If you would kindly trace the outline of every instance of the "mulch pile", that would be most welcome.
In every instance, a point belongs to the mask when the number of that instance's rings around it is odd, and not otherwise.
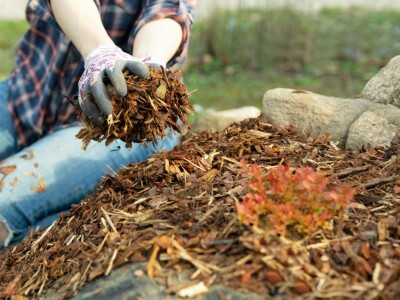
[[[118,139],[125,141],[126,148],[132,148],[132,141],[144,144],[150,142],[155,144],[159,137],[165,137],[169,129],[185,134],[182,130],[186,130],[189,125],[188,115],[192,114],[194,110],[189,101],[189,93],[186,87],[181,80],[182,75],[180,70],[172,69],[164,69],[162,66],[160,70],[153,68],[150,69],[150,79],[144,79],[128,73],[124,74],[127,86],[128,93],[125,97],[118,96],[110,84],[107,88],[113,108],[113,113],[103,125],[96,125],[89,120],[82,112],[78,117],[84,126],[76,136],[83,141],[82,149],[86,149],[91,140],[99,142],[105,140],[107,145]],[[94,101],[92,98],[87,101]]]
[[[55,289],[68,298],[87,282],[110,272],[115,268],[128,262],[147,262],[146,274],[164,284],[168,293],[179,293],[183,287],[194,286],[205,289],[214,283],[222,283],[233,288],[244,288],[266,295],[286,295],[289,299],[300,295],[305,299],[400,299],[400,186],[400,166],[398,144],[394,140],[390,149],[378,148],[356,152],[339,150],[327,136],[304,137],[293,128],[279,128],[264,123],[259,119],[251,119],[217,133],[205,132],[199,135],[191,135],[179,146],[172,151],[159,154],[145,162],[124,168],[112,176],[107,176],[94,194],[88,197],[45,231],[33,233],[29,238],[1,256],[0,296],[23,295],[36,296],[49,289]],[[357,189],[355,201],[343,219],[333,221],[333,227],[321,230],[302,240],[292,241],[280,236],[265,238],[239,224],[234,204],[246,194],[241,171],[240,159],[262,165],[266,171],[280,164],[286,164],[292,167],[310,166],[329,177],[331,183],[344,182]],[[169,279],[172,272],[189,271],[188,282],[176,284]]]

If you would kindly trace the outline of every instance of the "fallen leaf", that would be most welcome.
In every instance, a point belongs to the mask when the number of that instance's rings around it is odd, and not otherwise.
[[[5,174],[3,175],[7,175],[13,172],[17,168],[16,165],[7,165],[9,166],[0,167],[0,173]]]
[[[18,184],[19,180],[19,178],[17,177],[13,178],[15,179],[9,184],[14,187]]]
[[[160,83],[159,87],[156,90],[156,96],[164,101],[165,97],[167,91],[167,87],[165,81],[161,80]]]
[[[39,185],[37,186],[32,186],[32,190],[36,191],[37,192],[44,192],[47,188],[45,183],[41,176],[40,177],[40,174],[38,179]]]
[[[34,153],[33,149],[30,149],[29,152],[29,158],[30,160],[34,159],[35,156]]]

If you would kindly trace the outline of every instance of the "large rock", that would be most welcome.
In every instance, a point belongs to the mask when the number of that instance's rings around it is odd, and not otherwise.
[[[394,125],[398,127],[400,127],[400,108],[390,104],[386,105],[381,105],[372,107],[369,111],[370,111],[379,116],[386,119],[389,123]]]
[[[388,119],[386,119],[384,115],[380,115],[371,111],[365,111],[350,127],[349,133],[346,144],[346,148],[356,149],[363,145],[368,148],[372,146],[390,146],[390,143],[399,131],[399,127],[389,123]]]
[[[221,130],[227,127],[233,123],[242,121],[249,118],[256,118],[261,114],[261,110],[259,108],[251,106],[247,106],[239,108],[228,110],[212,112],[207,113],[198,117],[198,119],[191,125],[193,132],[200,132],[206,130],[216,131]]]
[[[390,60],[388,64],[383,68],[372,78],[369,81],[364,88],[361,94],[363,98],[370,100],[376,103],[392,104],[400,108],[400,81],[399,83],[400,75],[400,56],[396,56]]]
[[[164,284],[159,284],[154,280],[150,279],[145,275],[146,265],[142,263],[129,263],[112,271],[109,276],[102,276],[88,283],[80,289],[74,297],[66,297],[76,300],[87,300],[91,299],[102,300],[116,299],[121,300],[139,299],[166,300],[178,300],[183,298],[167,293]],[[258,300],[265,299],[266,295],[262,296],[246,290],[235,290],[231,288],[220,285],[214,285],[209,288],[207,293],[198,295],[195,299],[200,300],[210,300],[221,299],[221,295],[226,299],[249,300]],[[41,299],[52,300],[63,299],[62,288],[46,291]],[[181,275],[172,279],[177,283],[190,281],[187,275]]]
[[[384,146],[389,146],[392,139],[400,130],[400,109],[390,104],[385,105],[364,99],[345,99],[325,96],[306,91],[287,89],[273,89],[265,93],[263,101],[263,117],[265,121],[273,124],[283,126],[294,125],[301,131],[305,133],[329,133],[334,141],[339,141],[339,145],[343,147],[356,149],[363,145],[367,147]]]
[[[294,125],[301,131],[305,133],[330,133],[334,141],[339,141],[339,146],[345,146],[350,126],[366,111],[373,107],[380,105],[364,99],[345,99],[325,96],[306,91],[278,88],[266,92],[263,99],[263,116],[266,122],[282,126]]]

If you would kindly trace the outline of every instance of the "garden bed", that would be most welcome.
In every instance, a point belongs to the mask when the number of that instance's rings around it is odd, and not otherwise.
[[[297,133],[295,128],[281,128],[263,123],[261,119],[251,119],[216,133],[204,132],[198,135],[187,135],[183,143],[170,152],[159,154],[142,163],[123,168],[118,173],[105,177],[99,188],[45,231],[33,233],[24,241],[0,256],[0,298],[15,295],[34,296],[57,289],[60,296],[70,298],[87,282],[111,273],[114,268],[129,263],[146,262],[144,273],[166,287],[166,293],[181,295],[182,290],[205,292],[209,286],[220,283],[235,289],[244,288],[263,295],[285,295],[291,298],[300,295],[307,299],[319,298],[354,299],[395,299],[400,297],[400,201],[398,196],[400,192],[398,143],[395,139],[389,149],[379,148],[356,151],[342,151],[326,136],[305,136]],[[326,176],[331,184],[344,183],[352,186],[356,191],[352,204],[343,217],[332,220],[331,225],[299,239],[292,239],[279,235],[266,235],[240,223],[237,216],[236,203],[240,202],[248,191],[242,169],[241,159],[250,164],[259,164],[266,173],[280,164],[294,168],[309,166]],[[171,275],[184,271],[189,274],[187,281],[179,283],[169,280]]]

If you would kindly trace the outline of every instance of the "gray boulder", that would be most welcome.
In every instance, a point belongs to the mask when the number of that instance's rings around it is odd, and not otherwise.
[[[355,121],[366,111],[373,107],[379,105],[364,99],[347,99],[324,96],[307,91],[303,91],[290,89],[277,88],[266,92],[263,99],[263,117],[266,122],[282,126],[294,125],[301,131],[305,133],[330,133],[334,141],[338,141],[340,146],[345,146],[350,126]]]
[[[377,114],[371,111],[366,111],[350,126],[349,133],[346,144],[346,148],[356,149],[363,145],[369,148],[369,147],[378,145],[383,146],[390,146],[390,143],[399,131],[399,127],[389,123],[389,121],[382,115]]]
[[[361,95],[363,98],[367,99],[376,103],[392,104],[400,108],[400,56],[396,56],[390,60],[388,64],[384,67],[372,78],[369,81],[364,88]]]
[[[386,119],[389,123],[394,125],[398,127],[400,127],[400,116],[399,111],[400,113],[400,108],[390,104],[386,104],[388,105],[381,105],[370,108],[370,111],[379,116]]]
[[[339,146],[354,149],[364,145],[367,147],[384,146],[388,146],[393,138],[400,129],[400,109],[390,104],[386,105],[370,101],[362,98],[356,99],[348,99],[324,96],[307,91],[277,88],[266,92],[263,101],[263,118],[265,121],[275,125],[284,126],[294,125],[300,131],[306,134],[311,133],[321,134],[322,133],[329,133],[334,141],[339,142]]]

